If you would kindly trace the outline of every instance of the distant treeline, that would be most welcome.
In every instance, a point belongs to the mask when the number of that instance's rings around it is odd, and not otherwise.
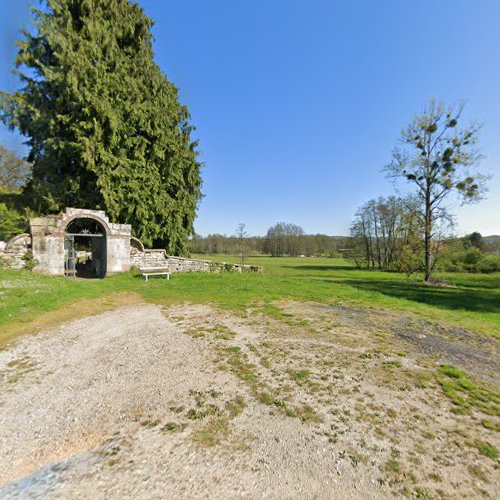
[[[210,234],[205,237],[196,234],[191,240],[190,253],[201,254],[257,255],[265,254],[277,257],[288,256],[308,256],[343,257],[349,259],[358,267],[405,272],[409,274],[423,270],[422,255],[422,231],[414,215],[416,199],[409,197],[403,198],[389,197],[369,201],[358,210],[351,228],[351,236],[331,236],[323,234],[306,234],[302,228],[294,224],[279,222],[269,228],[265,236],[247,236],[242,223],[237,235]],[[500,272],[500,236],[490,236],[484,237],[477,231],[466,236],[458,238],[449,236],[436,239],[433,245],[434,263],[433,268],[440,271],[485,272]]]
[[[210,234],[205,237],[197,235],[191,240],[191,252],[201,254],[231,254],[238,255],[242,253],[246,255],[255,254],[269,254],[273,256],[323,256],[334,257],[341,256],[344,249],[351,247],[351,237],[337,236],[330,236],[322,234],[306,234],[300,226],[280,222],[270,228],[265,236],[247,236],[242,238],[237,236],[228,236],[220,234]]]

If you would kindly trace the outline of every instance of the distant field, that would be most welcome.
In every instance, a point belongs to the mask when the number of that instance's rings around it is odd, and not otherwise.
[[[199,273],[175,275],[169,282],[159,277],[146,283],[134,272],[99,280],[73,280],[61,277],[42,276],[22,271],[0,271],[0,339],[30,328],[28,324],[45,312],[58,312],[65,315],[78,314],[75,304],[82,303],[82,299],[97,299],[102,307],[112,303],[114,294],[123,292],[136,294],[146,301],[156,303],[170,303],[178,301],[189,301],[199,303],[213,303],[228,310],[243,311],[249,306],[257,307],[270,314],[280,314],[273,304],[285,300],[310,301],[368,308],[387,309],[414,313],[429,319],[446,322],[489,335],[500,336],[500,274],[481,275],[477,274],[453,274],[441,275],[450,287],[431,287],[420,282],[417,277],[407,278],[402,274],[355,269],[347,260],[323,258],[274,258],[267,256],[245,257],[245,262],[263,266],[266,272],[262,275],[231,273],[217,275]],[[220,261],[239,262],[238,257],[223,255],[197,257]]]

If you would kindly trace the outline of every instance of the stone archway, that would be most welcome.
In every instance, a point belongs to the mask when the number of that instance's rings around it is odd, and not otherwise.
[[[66,225],[64,244],[65,252],[65,274],[69,276],[74,276],[84,278],[104,278],[106,274],[107,254],[107,233],[105,228],[102,223],[93,218],[83,217],[74,219]]]
[[[74,274],[66,271],[73,271],[72,266],[69,262],[69,254],[71,247],[68,236],[78,239],[93,239],[99,237],[79,232],[86,227],[81,222],[78,227],[78,221],[92,221],[101,232],[102,243],[96,243],[96,249],[91,251],[95,258],[99,258],[99,266],[95,266],[94,272],[99,278],[111,274],[130,270],[130,248],[131,226],[127,224],[118,224],[110,222],[104,211],[72,208],[67,208],[62,214],[30,219],[30,225],[32,241],[33,256],[38,263],[34,270],[41,273],[55,275]],[[72,227],[76,227],[77,231],[72,233]],[[92,233],[92,226],[88,230]]]

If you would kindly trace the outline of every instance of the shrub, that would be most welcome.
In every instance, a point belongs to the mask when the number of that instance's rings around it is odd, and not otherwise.
[[[443,259],[439,261],[437,267],[436,265],[436,270],[440,271],[449,272],[463,272],[464,270],[462,263],[457,260],[448,258],[447,259]]]
[[[16,234],[23,233],[26,225],[25,218],[17,211],[13,209],[8,207],[5,203],[0,203],[0,239],[8,239],[12,236]]]
[[[462,259],[463,264],[465,269],[470,270],[475,270],[476,264],[480,261],[483,256],[482,252],[476,247],[472,247],[464,252]]]
[[[38,264],[38,260],[34,259],[32,251],[30,250],[21,258],[25,262],[24,269],[28,271],[32,271],[34,267]]]
[[[485,273],[500,272],[500,255],[484,255],[479,261],[476,265],[477,272]]]

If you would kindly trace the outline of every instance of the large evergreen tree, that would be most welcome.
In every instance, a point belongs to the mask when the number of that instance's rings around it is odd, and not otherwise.
[[[36,30],[32,33],[24,31],[16,63],[24,87],[13,95],[1,94],[2,119],[28,137],[30,152],[28,159],[33,166],[32,180],[26,188],[35,210],[41,213],[59,211],[65,206],[105,209],[113,221],[132,224],[135,235],[149,245],[162,245],[171,253],[182,253],[192,232],[198,202],[201,197],[200,165],[197,159],[196,142],[192,141],[188,110],[178,102],[178,90],[167,78],[153,60],[151,21],[138,5],[127,0],[46,0],[46,8],[34,10]]]

